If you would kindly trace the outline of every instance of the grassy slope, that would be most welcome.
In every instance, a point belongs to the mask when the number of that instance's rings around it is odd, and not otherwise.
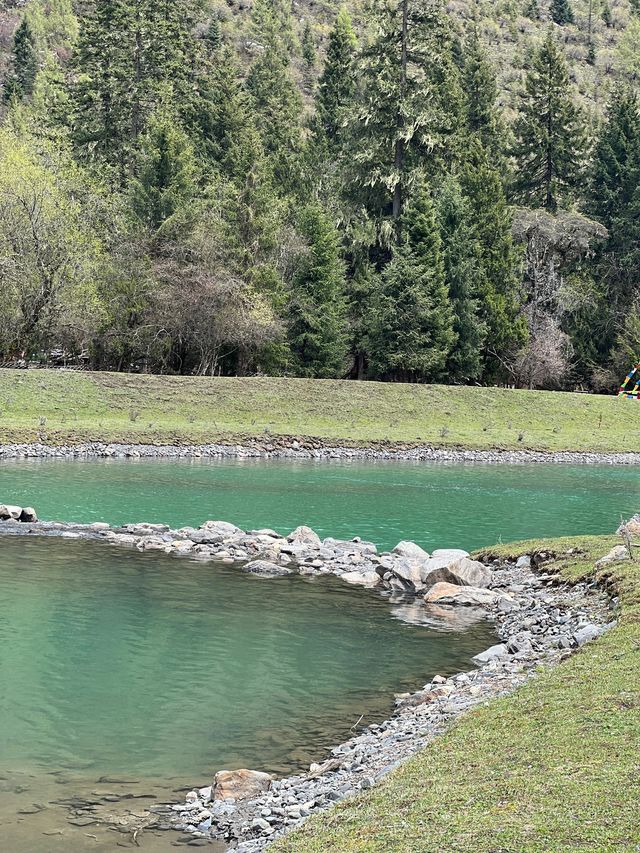
[[[611,397],[563,393],[530,392],[502,389],[261,378],[191,378],[55,371],[0,371],[0,442],[44,440],[54,443],[88,440],[189,443],[253,436],[268,439],[268,435],[296,435],[316,437],[331,441],[431,443],[446,446],[525,448],[617,451],[634,450],[640,446],[640,404]]]
[[[437,740],[372,791],[308,822],[301,830],[272,847],[273,853],[444,853],[604,853],[640,850],[640,563],[620,564],[608,579],[620,591],[623,608],[619,626],[554,670],[546,671],[516,694],[489,704],[461,719],[446,736]],[[592,576],[594,561],[616,542],[615,537],[585,537],[524,543],[492,549],[495,553],[514,555],[540,549],[558,552],[579,548],[585,553],[556,561],[555,566],[564,577]]]

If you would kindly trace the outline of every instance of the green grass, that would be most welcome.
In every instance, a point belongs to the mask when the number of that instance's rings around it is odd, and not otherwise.
[[[503,389],[265,378],[200,378],[38,370],[22,371],[0,370],[0,442],[39,441],[58,443],[90,440],[141,443],[196,443],[259,437],[268,440],[269,435],[302,436],[353,444],[427,444],[476,448],[521,448],[546,450],[613,451],[635,450],[640,446],[640,403],[605,396]]]
[[[373,790],[315,818],[270,849],[275,853],[533,853],[600,853],[640,850],[640,562],[619,564],[599,577],[621,595],[622,615],[618,626],[553,670],[547,670],[510,697],[494,701],[460,719],[446,735],[437,739]],[[564,555],[551,564],[561,576],[574,579],[595,576],[594,561],[620,540],[613,537],[578,537],[489,548],[496,555],[513,556],[538,550]]]

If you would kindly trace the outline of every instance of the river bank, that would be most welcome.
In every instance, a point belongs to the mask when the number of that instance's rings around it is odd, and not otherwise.
[[[248,853],[259,849],[304,822],[308,816],[372,788],[391,771],[448,728],[457,717],[492,698],[507,695],[530,680],[541,663],[552,667],[610,626],[614,615],[605,596],[586,584],[558,583],[553,574],[534,571],[552,556],[544,551],[515,561],[486,557],[483,563],[469,559],[464,551],[444,550],[429,555],[411,542],[399,543],[393,551],[378,555],[374,545],[359,541],[320,540],[310,528],[298,528],[286,537],[267,530],[245,532],[225,522],[207,522],[199,528],[169,529],[166,525],[138,524],[114,529],[105,524],[81,525],[9,520],[0,523],[0,532],[22,535],[38,534],[102,540],[116,545],[238,564],[244,570],[277,583],[277,577],[295,571],[311,576],[330,572],[351,583],[375,587],[393,600],[408,622],[446,614],[453,628],[469,620],[491,618],[502,642],[477,659],[478,668],[446,678],[436,677],[417,693],[398,697],[398,713],[386,722],[373,726],[332,750],[327,762],[311,767],[309,773],[270,781],[268,790],[243,800],[229,795],[211,799],[209,785],[190,794],[185,803],[152,808],[145,827],[171,827],[203,839],[214,837],[235,844]],[[33,512],[16,507],[11,514],[32,520]],[[93,812],[89,806],[85,815],[80,807],[74,818],[91,820]]]
[[[267,441],[256,439],[245,439],[245,443],[187,444],[151,444],[84,442],[73,444],[22,443],[12,444],[0,444],[0,460],[39,459],[81,460],[90,459],[257,459],[329,461],[388,461],[499,464],[634,465],[640,465],[640,452],[602,452],[489,449],[484,450],[427,446],[412,446],[402,443],[377,443],[371,446],[339,446],[317,438],[281,436],[273,436]]]

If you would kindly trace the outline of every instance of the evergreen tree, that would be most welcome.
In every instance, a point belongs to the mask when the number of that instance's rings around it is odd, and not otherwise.
[[[311,23],[307,20],[303,33],[302,46],[302,56],[304,64],[305,81],[308,88],[312,88],[316,57],[316,50],[314,37]]]
[[[550,7],[550,15],[553,22],[559,25],[573,24],[575,21],[572,8],[568,0],[552,0]]]
[[[425,186],[418,186],[403,215],[400,241],[394,249],[392,259],[383,274],[382,287],[377,299],[371,337],[371,355],[370,370],[373,376],[398,381],[433,381],[443,377],[448,356],[457,338],[453,329],[454,320],[447,290],[441,240],[432,201]]]
[[[351,111],[344,156],[347,195],[352,204],[367,211],[376,224],[380,242],[392,242],[393,236],[388,222],[389,216],[396,227],[400,221],[404,199],[422,171],[433,173],[453,158],[453,139],[462,122],[463,101],[458,70],[453,60],[450,26],[438,0],[375,0],[370,23],[371,33],[355,69],[360,91],[357,107]]]
[[[443,249],[445,279],[454,316],[453,327],[456,337],[456,342],[448,357],[446,367],[446,378],[448,382],[466,382],[479,379],[483,368],[482,353],[486,327],[480,316],[479,294],[486,292],[481,257],[481,247],[474,230],[470,205],[462,194],[460,186],[454,178],[448,177],[438,191],[438,218]]]
[[[153,119],[143,144],[140,157],[139,178],[132,182],[132,206],[137,218],[156,233],[185,211],[195,194],[195,166],[192,149],[185,133],[179,128],[173,116],[163,116]]]
[[[295,360],[296,375],[319,378],[333,378],[343,376],[346,368],[347,348],[345,287],[345,267],[340,255],[340,240],[336,230],[318,204],[312,204],[303,210],[300,219],[300,230],[308,245],[307,251],[302,255],[293,279],[288,315],[290,348]]]
[[[73,133],[76,145],[81,155],[104,166],[114,167],[114,178],[124,185],[134,162],[149,119],[159,101],[171,100],[183,119],[187,120],[196,95],[195,76],[197,45],[191,33],[195,0],[180,0],[159,4],[153,0],[95,0],[83,17],[77,46],[73,59],[76,75]]]
[[[28,21],[25,17],[15,31],[8,73],[5,78],[3,92],[3,99],[6,104],[14,100],[20,101],[32,94],[34,88],[38,65],[36,44],[34,36]]]
[[[513,152],[517,162],[517,178],[514,184],[515,196],[529,205],[543,207],[552,212],[556,210],[559,204],[567,202],[581,179],[586,145],[583,117],[573,101],[565,59],[550,31],[534,58],[533,67],[526,77],[525,88],[514,129],[516,142]]]
[[[316,98],[316,108],[318,124],[331,145],[336,139],[343,121],[344,110],[351,101],[355,90],[354,61],[357,41],[348,11],[343,7],[338,14],[329,37],[326,57],[323,71],[319,79]]]
[[[251,66],[247,79],[247,88],[252,97],[257,127],[260,132],[265,151],[270,161],[277,185],[286,193],[294,191],[299,181],[299,161],[302,145],[301,119],[302,109],[302,99],[291,75],[289,57],[289,35],[292,31],[290,10],[274,0],[256,0],[253,10],[254,25],[264,49]]]
[[[484,378],[494,380],[504,377],[503,364],[511,359],[527,338],[526,323],[521,313],[520,276],[520,259],[512,238],[512,212],[507,204],[501,172],[490,164],[486,151],[476,142],[470,146],[467,159],[460,173],[462,191],[469,204],[476,238],[480,247],[482,274],[480,281],[480,316],[487,329],[484,352],[485,370]]]
[[[492,152],[494,156],[499,156],[503,145],[505,130],[496,105],[498,91],[494,72],[488,60],[476,29],[474,28],[465,46],[462,80],[466,101],[466,121],[467,129],[478,137],[482,145]]]
[[[222,43],[222,35],[219,17],[213,16],[203,37],[210,50],[215,53],[220,47]]]
[[[602,10],[601,17],[607,28],[611,28],[613,25],[613,20],[610,6],[608,2],[605,2]]]
[[[527,0],[524,14],[529,18],[535,21],[540,19],[540,10],[538,0]]]

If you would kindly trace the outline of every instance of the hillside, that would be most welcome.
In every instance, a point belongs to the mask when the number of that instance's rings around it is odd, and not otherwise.
[[[443,447],[534,449],[553,451],[636,451],[640,443],[640,407],[633,402],[606,396],[489,388],[435,386],[264,378],[191,378],[36,370],[20,371],[0,370],[0,423],[3,443],[41,441],[57,444],[93,441],[134,443],[216,443],[257,439],[267,445],[277,436],[307,436],[322,443],[373,446],[430,444]]]

